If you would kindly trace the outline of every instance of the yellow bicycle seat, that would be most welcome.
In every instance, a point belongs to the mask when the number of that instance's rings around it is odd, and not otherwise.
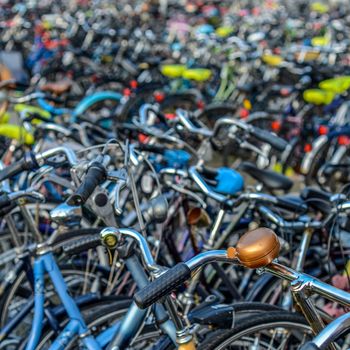
[[[163,75],[169,78],[175,79],[178,78],[182,77],[183,72],[186,70],[186,66],[184,65],[174,64],[170,64],[168,65],[162,65],[160,70]]]
[[[220,38],[224,38],[228,36],[233,32],[233,28],[229,26],[220,26],[222,27],[218,27],[215,32],[217,36],[222,37]]]
[[[301,60],[305,62],[315,61],[315,60],[319,58],[320,54],[320,52],[318,51],[307,51],[301,52],[303,51],[295,53],[295,59],[299,61]]]
[[[342,82],[344,89],[348,90],[350,87],[350,76],[341,76],[336,79],[340,80]]]
[[[334,92],[318,89],[309,89],[304,91],[303,96],[304,100],[308,103],[309,103],[317,105],[326,105],[330,104],[333,100],[335,96]]]
[[[276,66],[280,65],[283,61],[283,58],[281,56],[277,55],[272,55],[266,54],[262,56],[262,61],[267,64],[271,66]]]
[[[22,142],[28,145],[30,145],[34,144],[34,136],[22,127],[16,125],[8,124],[3,124],[1,125],[0,126],[0,136],[6,137],[12,139],[16,139],[17,141]]]
[[[211,70],[210,69],[200,68],[195,68],[193,69],[187,69],[183,72],[182,77],[189,80],[193,80],[199,82],[203,82],[209,80],[212,74]]]
[[[327,5],[320,2],[315,2],[310,5],[312,11],[317,12],[321,14],[327,13],[329,11],[329,7]]]
[[[324,90],[330,91],[336,94],[341,94],[345,92],[349,89],[350,85],[350,77],[349,77],[344,76],[340,77],[329,79],[322,81],[319,83],[319,87]]]
[[[313,37],[311,40],[312,47],[313,46],[318,46],[320,47],[329,45],[330,41],[331,40],[327,37],[323,36],[319,36],[317,37]]]

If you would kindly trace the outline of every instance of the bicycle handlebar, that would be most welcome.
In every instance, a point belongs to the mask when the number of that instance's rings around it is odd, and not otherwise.
[[[187,262],[180,263],[168,270],[150,284],[135,294],[134,299],[137,305],[142,309],[144,309],[150,306],[157,301],[168,294],[179,286],[188,279],[190,278],[193,271],[207,263],[215,261],[219,261],[234,262],[235,260],[228,257],[226,250],[218,250],[214,251],[211,251],[199,254]]]
[[[67,201],[68,204],[74,206],[83,205],[89,198],[94,191],[96,187],[105,181],[107,177],[107,171],[103,164],[99,162],[95,161],[90,165],[82,182],[75,192],[71,195]]]
[[[178,264],[164,273],[153,282],[135,294],[134,299],[137,305],[142,309],[148,307],[175,289],[191,276],[192,272],[207,263],[220,261],[228,263],[241,263],[244,267],[245,264],[226,250],[214,250],[202,253],[198,255],[186,262]],[[292,269],[279,264],[275,262],[272,262],[266,266],[261,267],[263,271],[268,272],[275,276],[291,282],[296,281],[313,293],[316,293],[330,300],[341,303],[346,306],[350,306],[350,295],[349,293],[327,284],[313,277],[303,273],[300,273]]]
[[[29,170],[34,170],[38,169],[41,165],[45,163],[45,160],[53,156],[57,155],[61,153],[65,154],[66,157],[70,164],[71,165],[76,165],[77,161],[75,153],[71,149],[64,147],[57,147],[41,153],[35,154],[33,152],[29,152],[24,155],[23,159],[12,164],[6,167],[0,171],[0,181],[3,181],[7,179],[15,176],[24,171]]]

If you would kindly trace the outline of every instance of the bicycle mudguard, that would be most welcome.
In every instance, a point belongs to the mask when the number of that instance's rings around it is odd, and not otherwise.
[[[300,172],[304,175],[308,174],[309,171],[313,160],[317,154],[328,142],[337,137],[342,136],[350,136],[350,129],[349,127],[346,127],[333,131],[326,135],[322,135],[317,138],[313,143],[311,152],[306,153],[302,161],[301,166]]]
[[[73,111],[71,119],[71,122],[75,122],[77,117],[82,114],[89,108],[94,104],[100,102],[104,100],[114,100],[119,102],[121,100],[122,96],[122,95],[116,92],[110,91],[102,91],[90,95],[83,98],[78,104]]]
[[[229,168],[224,167],[220,167],[222,168],[217,169],[218,173],[215,179],[218,183],[215,187],[213,187],[215,191],[216,191],[223,194],[233,195],[242,190],[244,186],[244,180],[241,174],[234,170]]]
[[[6,137],[11,139],[15,139],[20,142],[22,142],[28,145],[30,145],[34,144],[35,140],[33,135],[26,130],[24,128],[17,125],[9,124],[1,124],[0,127],[0,136]]]
[[[303,158],[302,161],[300,170],[301,174],[306,175],[310,170],[311,165],[313,160],[316,155],[323,147],[328,141],[328,139],[327,135],[320,135],[313,143],[311,152],[306,153]]]
[[[238,302],[230,305],[220,304],[209,305],[209,306],[195,308],[189,315],[189,319],[191,323],[197,323],[203,325],[208,325],[221,328],[228,329],[234,328],[238,321],[244,317],[261,313],[281,311],[283,310],[279,307],[265,303],[255,302]]]

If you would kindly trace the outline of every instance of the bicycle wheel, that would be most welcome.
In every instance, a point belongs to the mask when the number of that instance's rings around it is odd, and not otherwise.
[[[124,316],[130,303],[128,300],[107,305],[95,305],[90,309],[84,311],[87,326],[92,335],[96,336],[104,330],[117,322]],[[145,326],[142,331],[132,342],[126,349],[143,350],[152,349],[154,344],[159,342],[160,336],[162,341],[158,349],[164,349],[169,350],[175,347],[171,342],[166,341],[167,337],[161,336],[161,332],[157,329],[155,325],[151,324]],[[50,348],[52,341],[56,339],[57,335],[53,330],[51,330],[45,334],[36,348],[36,350],[45,350]],[[86,349],[77,335],[65,348],[65,350],[69,350]],[[64,324],[68,321],[66,320],[61,324]]]
[[[263,349],[285,349],[292,350],[297,349],[304,343],[312,338],[312,334],[311,329],[302,316],[297,314],[285,312],[274,312],[270,314],[257,315],[253,318],[249,317],[242,320],[236,328],[229,330],[220,330],[215,332],[208,336],[206,340],[200,344],[199,349],[206,350],[220,350],[225,349],[229,350],[238,349],[252,349],[250,348]]]

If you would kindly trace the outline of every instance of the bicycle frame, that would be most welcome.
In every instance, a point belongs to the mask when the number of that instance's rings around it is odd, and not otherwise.
[[[144,321],[147,315],[147,310],[141,310],[133,303],[122,321],[116,323],[104,331],[95,338],[91,336],[83,318],[75,301],[69,294],[66,284],[53,255],[49,248],[44,246],[38,246],[38,256],[34,263],[34,316],[33,323],[26,350],[35,350],[40,339],[43,328],[44,312],[44,274],[47,272],[60,299],[69,317],[69,321],[50,347],[50,350],[64,350],[68,343],[77,335],[89,350],[101,350],[113,340],[113,345],[121,349],[126,346],[137,333]],[[144,286],[149,283],[146,275],[144,271],[136,257],[134,256],[126,259],[126,263],[139,288]],[[156,318],[161,323],[161,328],[165,332],[174,340],[176,338],[175,331],[172,322],[168,320],[164,322],[164,315],[165,311],[161,305],[157,305],[154,310]]]
[[[341,304],[348,307],[350,306],[350,295],[349,293],[322,282],[306,274],[297,272],[294,270],[277,263],[271,263],[271,264],[261,269],[262,272],[268,272],[282,279],[289,281],[291,285],[291,291],[293,296],[305,317],[311,326],[316,335],[324,329],[324,325],[322,320],[315,307],[309,299],[309,294],[318,294],[330,300]]]
[[[122,99],[122,95],[118,93],[110,91],[100,91],[102,92],[97,92],[88,96],[84,97],[73,110],[62,108],[53,107],[52,105],[48,103],[45,99],[41,98],[38,99],[38,103],[41,108],[49,112],[54,115],[61,115],[67,113],[71,114],[71,122],[76,122],[77,117],[85,112],[92,105],[98,102],[105,100],[114,100],[118,102]]]

